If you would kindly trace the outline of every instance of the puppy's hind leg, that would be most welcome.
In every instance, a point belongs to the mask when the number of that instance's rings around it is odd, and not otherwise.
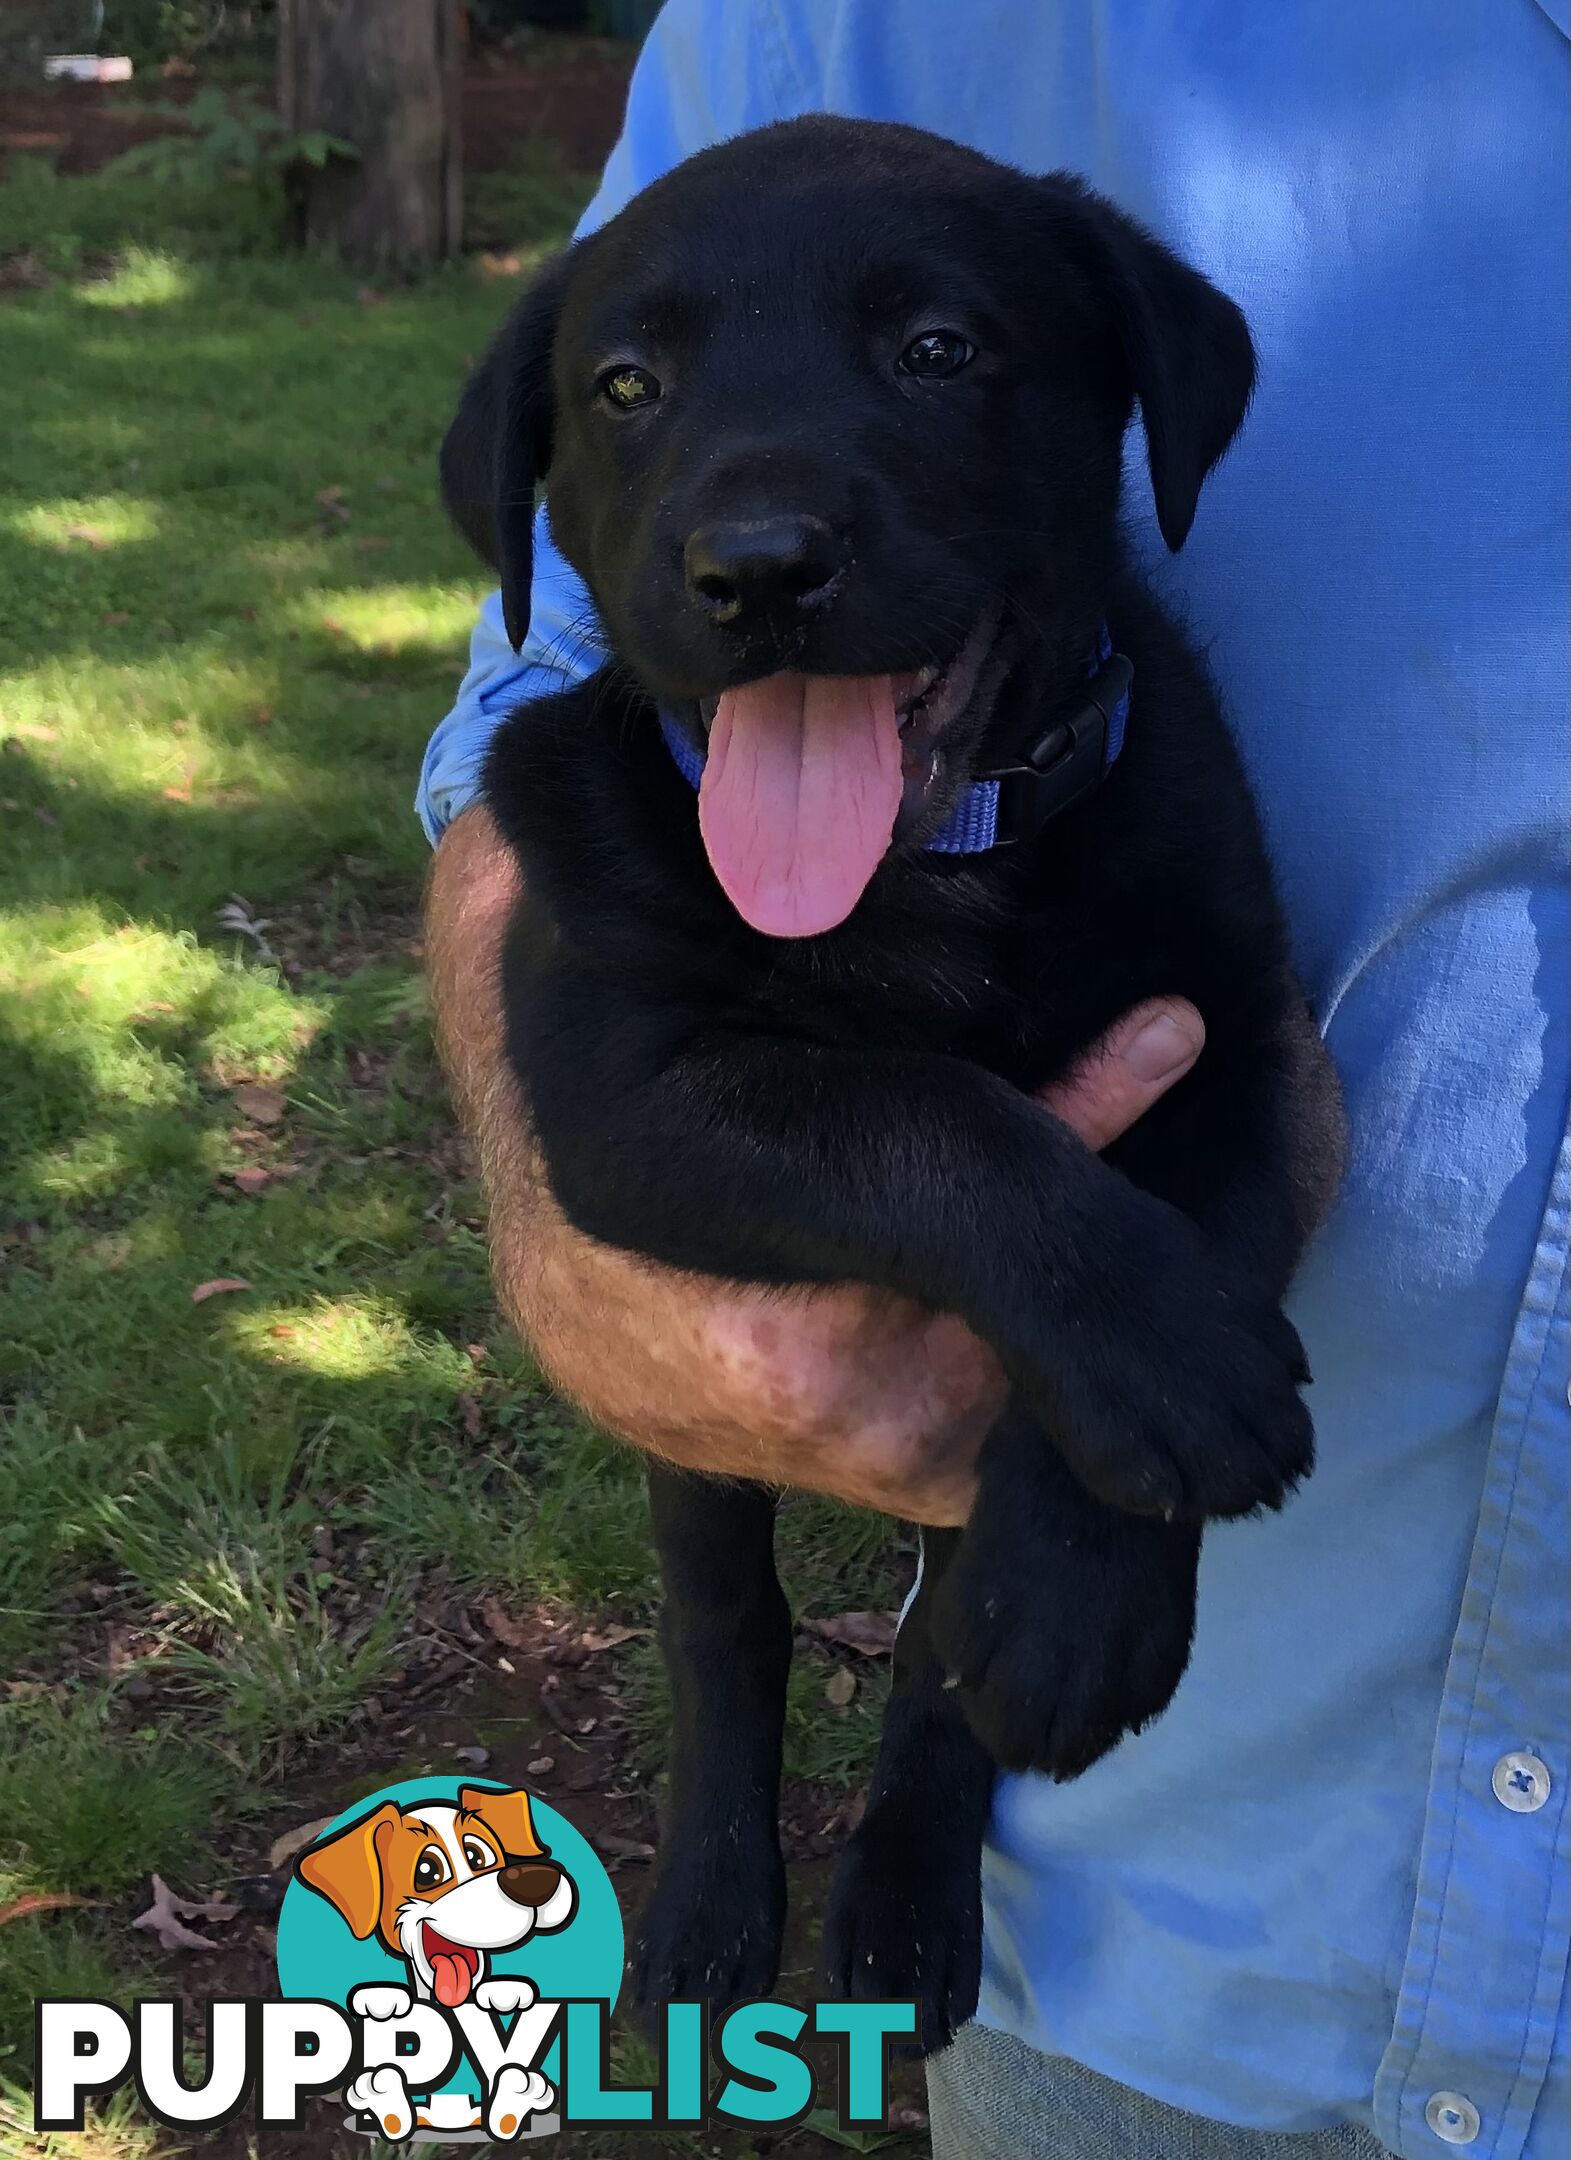
[[[702,1998],[714,2009],[768,1994],[777,1976],[787,1896],[778,1827],[780,1766],[792,1626],[773,1561],[774,1496],[761,1487],[688,1475],[652,1462],[648,1471],[650,1509],[666,1594],[661,1629],[672,1702],[670,1782],[658,1879],[639,1923],[632,1959],[633,2001],[649,2014],[676,1998]]]
[[[994,1781],[994,1765],[971,1730],[931,1648],[928,1623],[937,1585],[958,1541],[958,1532],[925,1532],[922,1581],[896,1641],[894,1682],[864,1815],[838,1862],[825,1929],[825,1971],[832,1992],[848,1999],[917,2001],[923,2054],[943,2048],[977,2007],[981,1952],[981,1854]]]

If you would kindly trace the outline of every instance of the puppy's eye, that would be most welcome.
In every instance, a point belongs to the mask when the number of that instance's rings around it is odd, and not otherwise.
[[[450,1879],[451,1871],[445,1854],[437,1846],[428,1846],[422,1852],[413,1869],[413,1885],[418,1890],[434,1889]]]
[[[661,384],[648,371],[636,366],[625,366],[610,371],[601,377],[600,388],[607,401],[620,411],[631,411],[657,402],[661,395]]]
[[[465,1860],[469,1867],[477,1872],[487,1869],[495,1864],[495,1856],[485,1844],[476,1839],[470,1838],[465,1840],[462,1848]]]
[[[903,372],[923,379],[935,379],[956,375],[975,356],[975,349],[961,333],[947,330],[935,330],[912,340],[900,355],[898,365]]]

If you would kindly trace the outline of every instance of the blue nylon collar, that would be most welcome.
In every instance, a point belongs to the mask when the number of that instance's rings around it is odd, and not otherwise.
[[[960,856],[977,854],[1032,836],[1048,819],[1099,787],[1123,748],[1129,709],[1132,671],[1127,660],[1114,653],[1109,632],[1104,625],[1090,671],[1090,696],[1070,715],[1039,732],[1031,742],[966,787],[943,826],[923,844],[929,852]],[[707,758],[670,714],[659,713],[661,732],[675,764],[692,787],[699,788]]]

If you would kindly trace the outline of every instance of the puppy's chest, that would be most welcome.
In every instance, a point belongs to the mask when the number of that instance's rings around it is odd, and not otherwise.
[[[962,908],[872,919],[840,936],[777,955],[748,982],[744,995],[751,1021],[840,1047],[945,1054],[983,1065],[1020,1086],[1038,1086],[1055,1075],[1105,1025],[1107,967],[1094,926],[1076,908]]]

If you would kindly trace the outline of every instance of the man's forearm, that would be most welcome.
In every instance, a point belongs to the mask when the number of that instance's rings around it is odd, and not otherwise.
[[[438,1039],[462,1122],[479,1154],[488,1192],[494,1277],[501,1305],[554,1379],[609,1431],[689,1468],[819,1489],[929,1522],[959,1522],[969,1506],[972,1459],[1002,1390],[991,1355],[953,1318],[925,1314],[886,1293],[847,1287],[805,1298],[782,1298],[663,1270],[582,1236],[561,1216],[532,1141],[526,1104],[506,1061],[499,963],[508,916],[520,889],[517,867],[487,810],[471,806],[445,832],[427,888],[426,947]]]
[[[488,1192],[494,1279],[503,1310],[556,1382],[609,1431],[688,1468],[814,1489],[930,1524],[958,1524],[970,1509],[976,1452],[1005,1395],[998,1360],[954,1315],[930,1313],[891,1292],[850,1284],[816,1292],[773,1293],[663,1269],[577,1232],[557,1206],[531,1133],[527,1105],[506,1060],[500,962],[509,913],[520,891],[519,869],[486,809],[472,805],[445,832],[427,886],[426,945],[437,1033],[460,1116],[479,1154]],[[1117,1136],[1195,1061],[1204,1037],[1197,1014],[1182,1003],[1159,1001],[1130,1014],[1053,1094],[1048,1105],[1094,1148]]]
[[[524,1125],[524,1105],[505,1064],[500,962],[505,926],[520,889],[517,864],[484,806],[471,805],[448,827],[434,856],[426,893],[426,958],[439,1046],[461,1121],[485,1159],[488,1135],[505,1118],[517,1131]]]

